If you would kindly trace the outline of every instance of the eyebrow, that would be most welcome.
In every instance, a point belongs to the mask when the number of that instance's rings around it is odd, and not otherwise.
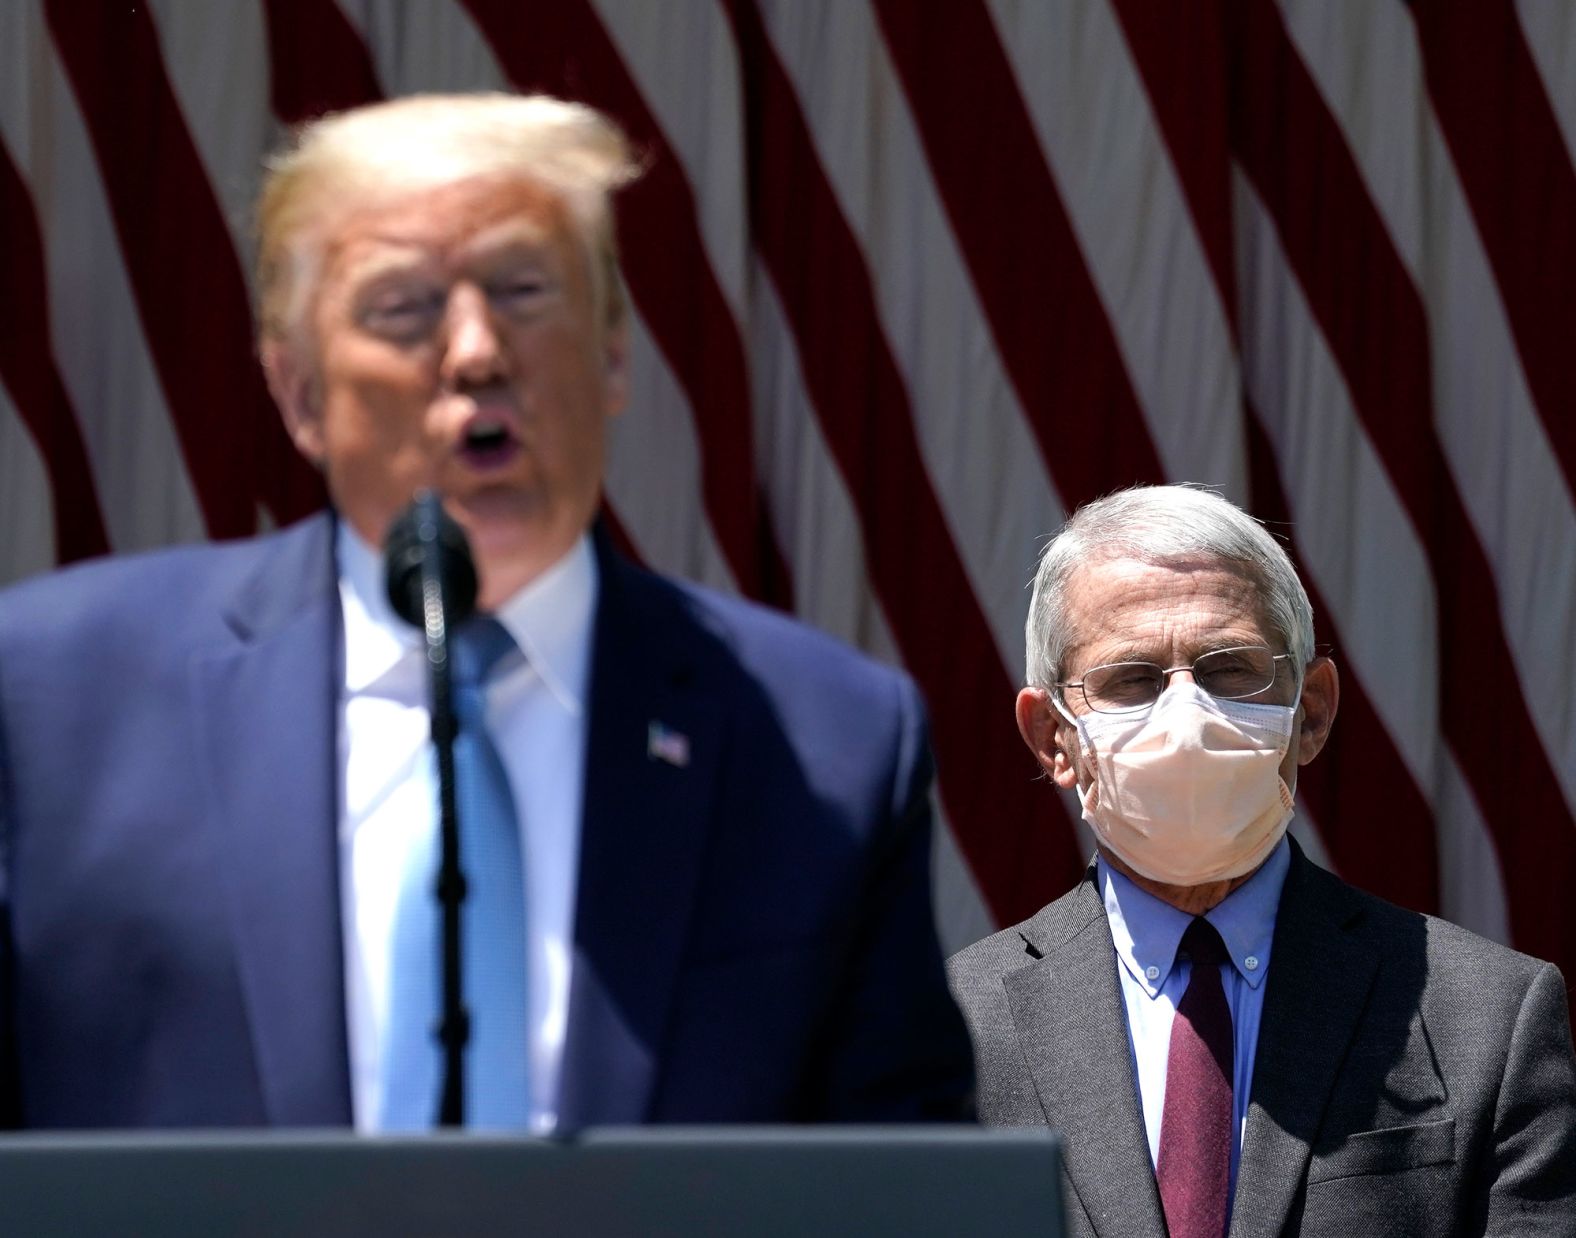
[[[501,221],[466,239],[454,255],[455,260],[463,263],[481,257],[491,257],[520,251],[544,255],[553,249],[553,235],[523,219],[515,218]]]
[[[1089,661],[1089,667],[1119,663],[1140,662],[1163,666],[1167,664],[1154,656],[1152,648],[1137,644],[1120,646]],[[1190,651],[1182,664],[1188,664],[1207,654],[1227,649],[1258,645],[1273,649],[1274,645],[1270,638],[1259,636],[1250,638],[1244,637],[1226,637],[1216,640],[1208,640]]]
[[[415,247],[386,245],[378,247],[377,251],[363,256],[354,261],[344,273],[344,278],[353,285],[362,286],[384,279],[401,277],[424,273],[429,267],[429,255]]]

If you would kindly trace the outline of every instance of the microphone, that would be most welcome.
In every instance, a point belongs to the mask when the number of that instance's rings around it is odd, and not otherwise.
[[[433,491],[422,491],[391,525],[385,541],[384,560],[387,597],[397,615],[417,628],[428,628],[435,617],[428,614],[428,581],[432,583],[434,595],[431,600],[440,607],[445,626],[457,625],[469,617],[475,607],[478,584],[470,549],[463,529],[444,511],[440,498]]]
[[[431,726],[438,776],[439,867],[434,888],[440,917],[442,1008],[434,1030],[444,1066],[436,1120],[441,1127],[464,1125],[464,1057],[470,1034],[470,1020],[464,1001],[461,938],[461,911],[467,895],[461,859],[453,748],[457,728],[453,705],[449,657],[449,629],[463,623],[475,610],[479,581],[463,529],[444,511],[438,495],[423,490],[392,524],[384,543],[385,590],[395,613],[425,634]]]

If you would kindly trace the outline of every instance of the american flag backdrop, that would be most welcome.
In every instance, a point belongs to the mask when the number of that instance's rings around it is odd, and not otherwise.
[[[381,96],[426,90],[545,89],[610,111],[643,149],[649,171],[620,201],[620,230],[634,323],[634,401],[615,431],[607,499],[612,522],[649,565],[767,600],[911,670],[929,698],[939,765],[938,914],[949,949],[1028,913],[1073,883],[1088,849],[1075,808],[1040,781],[1012,721],[1035,552],[1074,506],[1128,483],[1185,480],[1215,485],[1287,537],[1345,689],[1332,745],[1302,776],[1296,833],[1313,855],[1359,885],[1576,968],[1576,4],[1365,0],[349,0],[0,0],[0,581],[92,554],[252,533],[312,510],[321,491],[280,430],[251,348],[249,208],[262,155],[293,121]]]

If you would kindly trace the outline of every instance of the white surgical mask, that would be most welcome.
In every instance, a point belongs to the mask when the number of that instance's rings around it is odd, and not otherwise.
[[[1190,681],[1179,681],[1162,693],[1150,711],[1134,714],[1087,713],[1074,718],[1053,699],[1054,706],[1077,727],[1083,754],[1093,773],[1092,785],[1077,788],[1084,815],[1104,847],[1140,875],[1165,884],[1186,886],[1230,879],[1253,871],[1269,854],[1284,833],[1293,813],[1293,796],[1278,771],[1288,749],[1297,707],[1216,699]]]

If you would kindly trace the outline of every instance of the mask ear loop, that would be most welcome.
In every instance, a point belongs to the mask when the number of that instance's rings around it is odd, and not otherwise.
[[[1092,767],[1094,747],[1087,734],[1083,722],[1068,711],[1058,698],[1058,691],[1052,687],[1049,691],[1049,698],[1054,709],[1064,720],[1074,728],[1078,746],[1077,759],[1074,764],[1075,775],[1081,772],[1087,775],[1091,788],[1098,784],[1097,771]],[[1080,779],[1075,785],[1081,807],[1085,800],[1085,792]]]
[[[1061,717],[1076,728],[1079,720],[1065,709],[1058,698],[1057,689],[1053,688],[1048,690],[1049,698],[1053,708]]]

